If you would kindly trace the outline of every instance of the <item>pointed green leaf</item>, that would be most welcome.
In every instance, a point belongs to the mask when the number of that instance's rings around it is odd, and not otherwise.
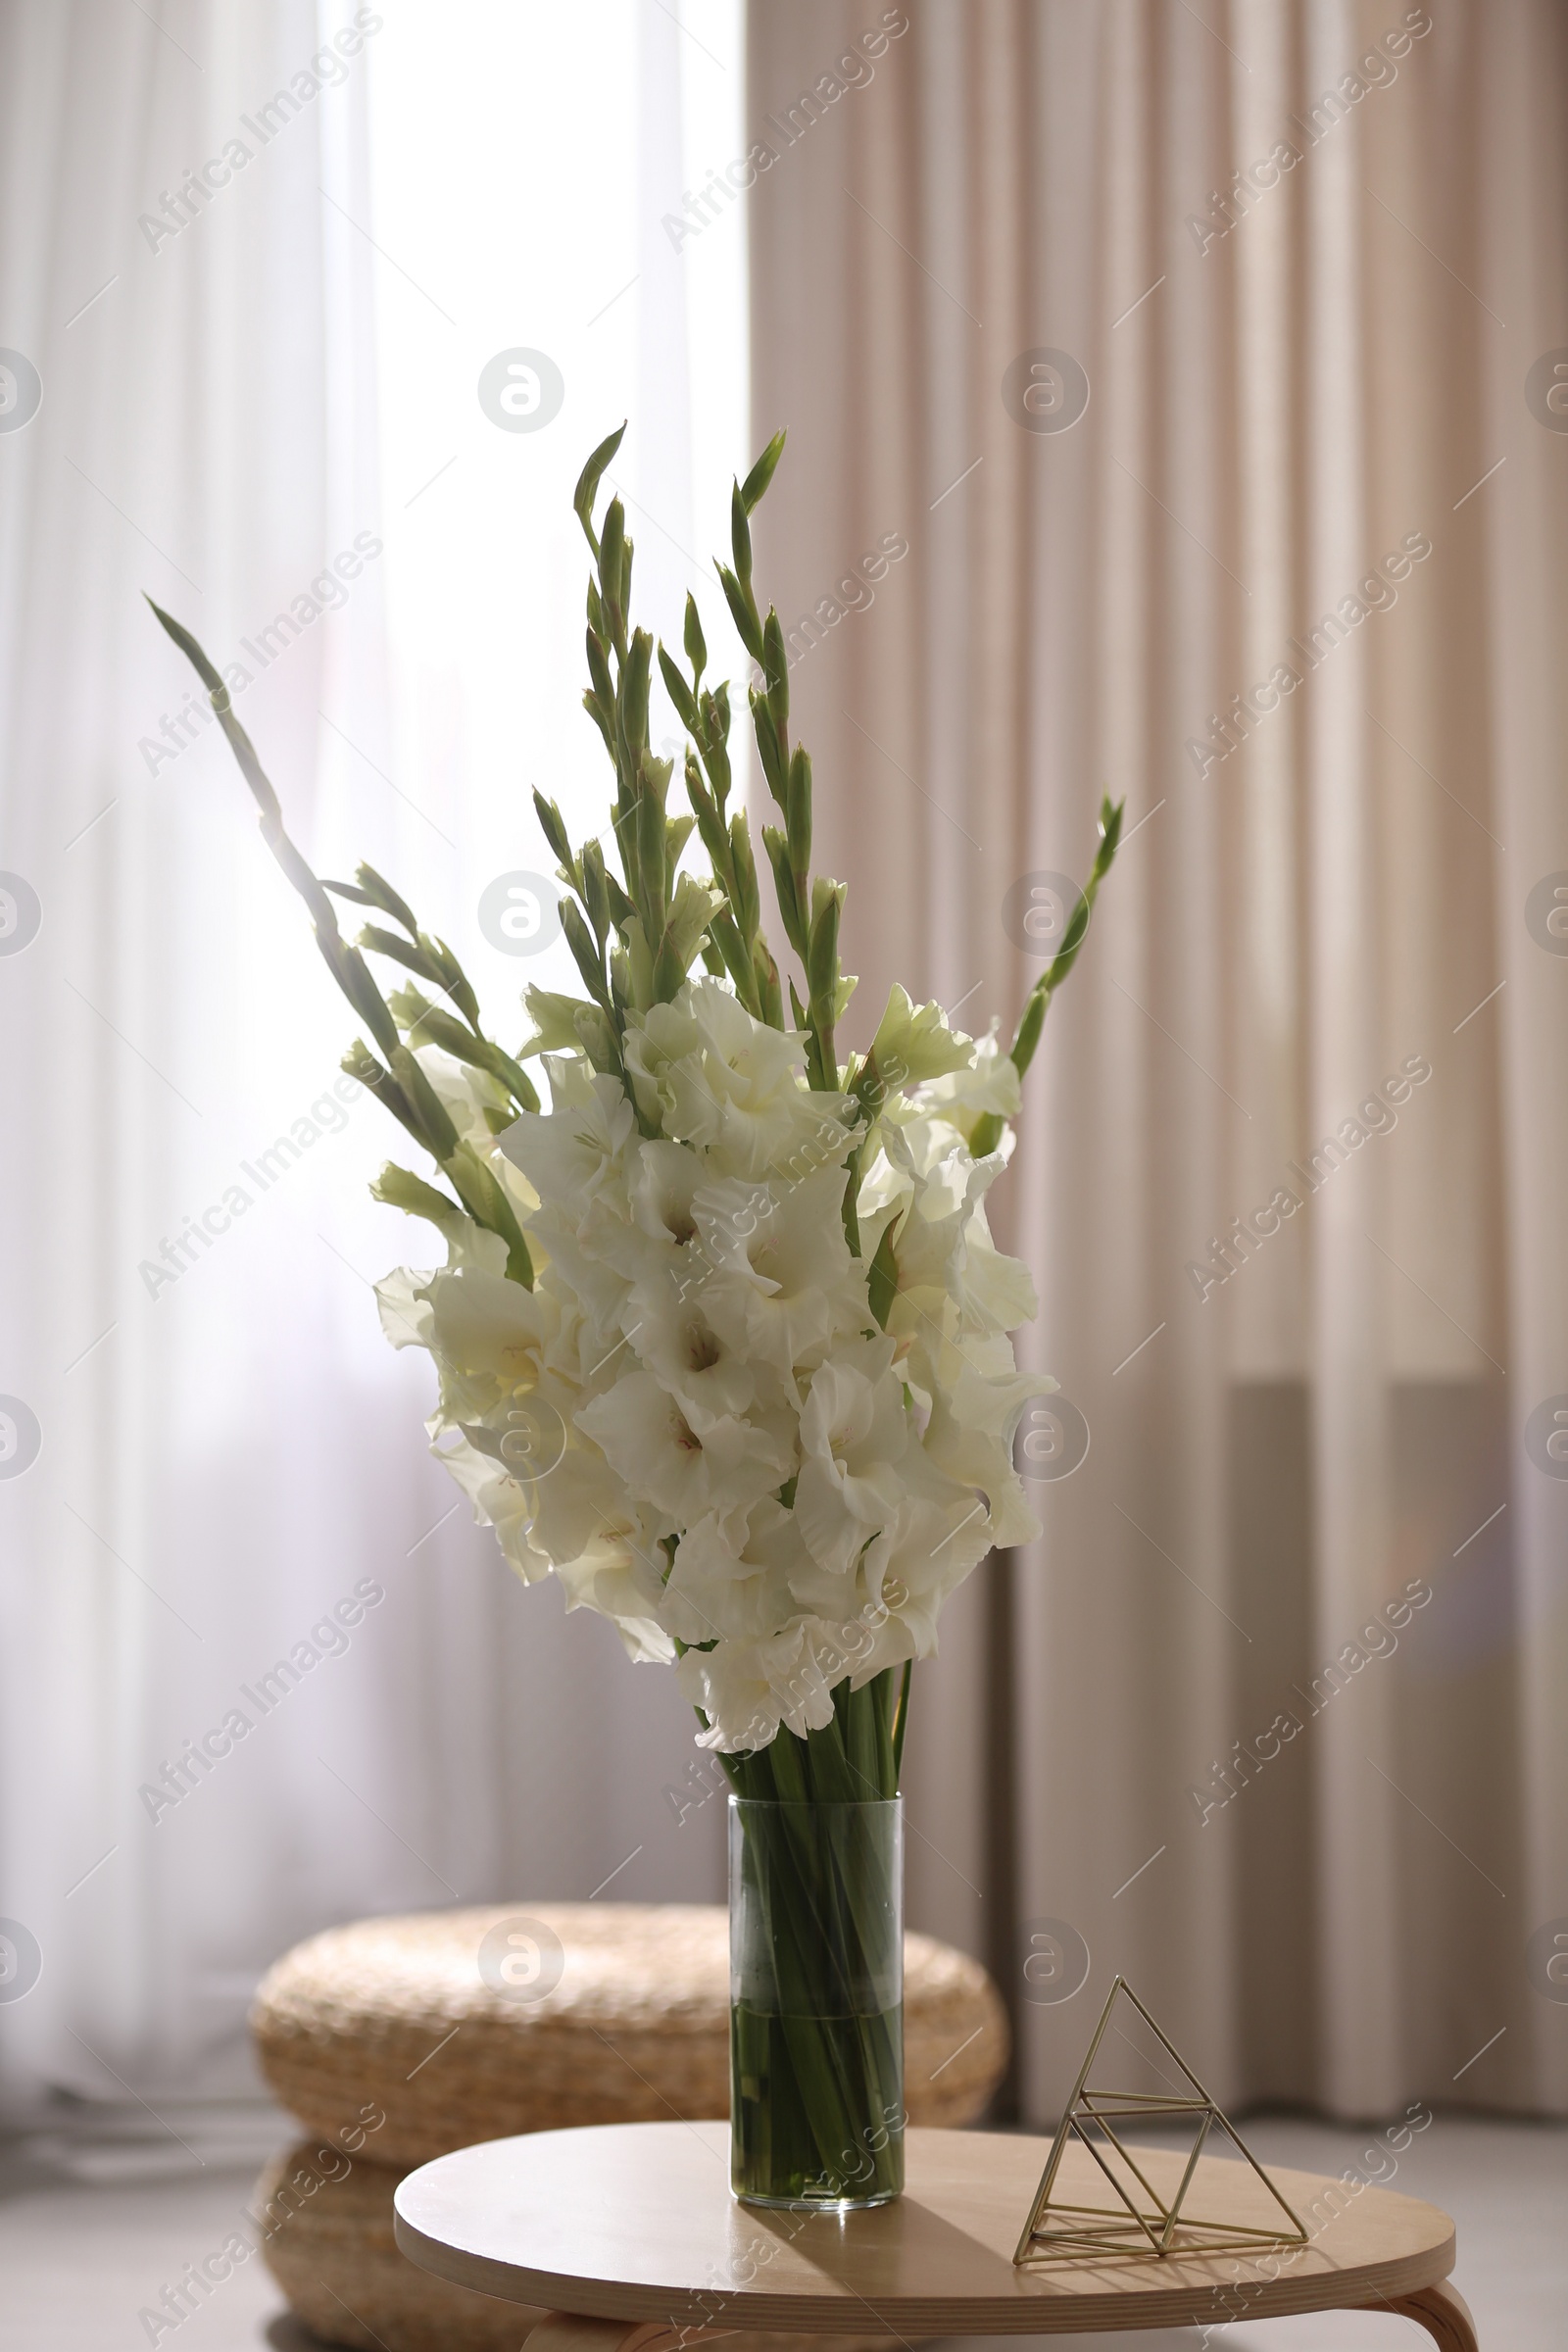
[[[600,1004],[608,1004],[609,999],[601,956],[589,932],[581,911],[572,900],[562,901],[560,911],[563,930],[582,977],[591,994]]]
[[[662,643],[659,649],[659,662],[667,693],[687,732],[695,738],[700,738],[703,729],[698,706],[691,687]]]
[[[356,868],[359,885],[382,910],[392,915],[412,937],[417,934],[418,926],[413,911],[397,892],[373,867],[363,861]]]
[[[592,514],[603,474],[617,451],[626,429],[625,421],[600,444],[591,455],[580,475],[573,494],[573,505],[596,559],[600,553],[600,545],[592,526]]]
[[[741,502],[748,515],[753,512],[768,488],[785,446],[786,430],[780,429],[771,439],[754,465],[739,492]]]
[[[413,1052],[400,1042],[388,1057],[394,1077],[419,1119],[427,1146],[437,1158],[445,1162],[456,1149],[459,1140],[454,1122]]]
[[[762,643],[760,621],[735,573],[722,564],[714,564],[717,574],[738,633],[745,648],[755,661],[760,664],[762,658]]]
[[[733,485],[731,516],[732,554],[736,573],[740,581],[750,587],[753,568],[753,552],[748,514],[739,483]]]
[[[788,664],[782,628],[775,609],[770,607],[763,628],[763,666],[769,709],[780,736],[784,736],[789,715]]]
[[[700,686],[701,676],[707,662],[707,650],[698,608],[693,594],[688,592],[684,620],[683,643],[688,660],[692,664],[694,688]]]
[[[871,1310],[880,1328],[886,1329],[889,1312],[898,1288],[898,1272],[894,1245],[894,1225],[891,1221],[884,1231],[867,1274],[867,1290]]]

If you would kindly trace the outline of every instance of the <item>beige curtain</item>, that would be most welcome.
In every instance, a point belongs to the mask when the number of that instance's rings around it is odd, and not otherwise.
[[[1100,791],[1126,798],[1128,839],[1033,1073],[1016,1163],[992,1200],[1042,1294],[1029,1354],[1056,1375],[1092,1438],[1080,1467],[1037,1484],[1043,1540],[979,1571],[947,1619],[941,1661],[918,1674],[909,1782],[912,1915],[988,1956],[1014,2009],[1020,2112],[1047,2119],[1068,2086],[1103,1987],[1120,1968],[1223,2098],[1299,2100],[1361,2116],[1412,2099],[1559,2113],[1568,2103],[1568,2012],[1545,1970],[1553,1934],[1568,1934],[1567,1484],[1546,1442],[1568,1382],[1568,968],[1549,916],[1568,853],[1561,650],[1568,363],[1568,21],[1546,0],[1423,9],[1324,0],[1012,0],[754,1],[750,16],[755,424],[790,426],[788,459],[760,520],[760,573],[793,633],[792,702],[817,769],[817,863],[846,878],[860,1037],[894,977],[1008,1026],[1037,964],[1017,916],[1034,877],[1086,870]]]

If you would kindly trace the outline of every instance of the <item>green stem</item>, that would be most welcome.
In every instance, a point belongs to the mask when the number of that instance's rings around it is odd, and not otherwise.
[[[1009,1055],[1021,1077],[1032,1062],[1054,994],[1070,973],[1085,939],[1099,887],[1113,863],[1119,844],[1125,802],[1112,804],[1106,795],[1102,802],[1098,824],[1099,844],[1095,860],[1069,923],[1060,950],[1043,971],[1025,1002]],[[970,1141],[970,1152],[976,1160],[987,1156],[999,1147],[1005,1123],[1000,1114],[989,1113],[979,1118]]]

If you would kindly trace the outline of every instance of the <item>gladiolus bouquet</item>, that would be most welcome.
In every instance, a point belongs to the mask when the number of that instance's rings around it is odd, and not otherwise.
[[[1008,1334],[1036,1311],[1028,1270],[992,1244],[984,1197],[1008,1160],[1021,1085],[1052,995],[1071,967],[1119,838],[1121,808],[1102,803],[1098,853],[1061,946],[1029,996],[1009,1052],[894,988],[868,1051],[840,1061],[834,1033],[856,984],[839,964],[844,885],[811,874],[810,759],[791,741],[784,633],[756,602],[749,518],[780,460],[780,433],[732,495],[733,564],[717,570],[741,643],[761,675],[747,697],[761,771],[783,822],[761,830],[784,935],[799,969],[784,989],[763,926],[749,819],[731,801],[729,688],[706,683],[707,652],[695,601],[687,598],[683,664],[660,646],[662,679],[689,739],[683,769],[690,813],[668,812],[672,765],[649,749],[653,638],[628,620],[633,550],[618,497],[594,520],[617,431],[589,458],[573,499],[589,547],[586,705],[615,770],[610,840],[573,847],[557,805],[533,795],[564,889],[560,917],[586,994],[524,993],[534,1030],[513,1055],[491,1041],[459,959],[368,865],[353,884],[318,879],[284,832],[278,804],[213,664],[179,623],[153,608],[199,672],[259,806],[264,836],[312,912],[319,948],[367,1030],[343,1059],[433,1158],[444,1184],[388,1163],[375,1197],[434,1225],[448,1252],[441,1270],[393,1272],[377,1289],[387,1337],[428,1350],[440,1375],[432,1446],[526,1583],[554,1573],[568,1598],[612,1618],[633,1659],[668,1662],[744,1795],[891,1796],[897,1784],[911,1662],[934,1651],[942,1603],[986,1552],[1039,1533],[1010,1454],[1023,1406],[1055,1383],[1018,1371]],[[356,945],[340,935],[334,899],[370,909]],[[403,966],[407,983],[383,997],[366,955]],[[542,1063],[550,1109],[523,1065]],[[686,861],[694,830],[710,871]]]

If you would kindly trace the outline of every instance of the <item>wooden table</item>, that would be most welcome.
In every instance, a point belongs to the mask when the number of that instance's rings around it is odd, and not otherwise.
[[[1048,2152],[1037,2137],[911,2129],[906,2137],[906,2193],[894,2203],[843,2217],[743,2206],[729,2194],[727,2124],[675,2122],[541,2132],[468,2147],[416,2169],[396,2189],[396,2239],[407,2257],[453,2282],[546,2311],[528,2339],[529,2352],[653,2352],[739,2329],[803,2333],[886,2333],[905,2339],[1169,2327],[1338,2309],[1392,2311],[1422,2324],[1445,2352],[1478,2352],[1471,2315],[1446,2280],[1455,2257],[1453,2223],[1438,2208],[1391,2191],[1286,2170],[1273,2176],[1311,2234],[1309,2244],[1266,2254],[1050,2261],[1014,2268],[1011,2256]],[[1241,2162],[1202,2157],[1186,2207],[1268,2227],[1278,2218],[1259,2182]],[[1068,2144],[1061,2194],[1092,2199],[1100,2179],[1086,2151]],[[1184,2159],[1166,2148],[1139,2154],[1163,2194]]]

